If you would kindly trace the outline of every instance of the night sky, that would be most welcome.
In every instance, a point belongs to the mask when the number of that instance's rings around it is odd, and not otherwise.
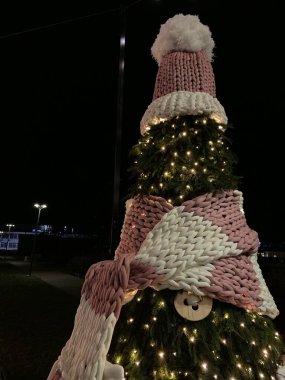
[[[120,1],[105,1],[99,4],[63,7],[53,6],[37,8],[25,4],[1,11],[1,66],[0,75],[1,113],[1,198],[0,229],[5,229],[6,222],[18,225],[36,223],[37,211],[32,205],[36,202],[48,203],[48,208],[41,213],[41,223],[73,227],[76,231],[89,232],[107,239],[113,213],[114,160],[117,128],[120,124],[122,129],[120,164],[120,195],[118,227],[124,214],[124,202],[130,180],[126,169],[130,166],[129,151],[139,137],[139,123],[152,98],[157,67],[150,50],[161,25],[169,18],[179,13],[199,15],[201,22],[209,26],[216,44],[213,66],[216,78],[217,98],[224,107],[231,125],[232,149],[240,159],[235,172],[243,178],[239,189],[243,191],[245,213],[249,225],[258,232],[261,241],[284,241],[285,207],[283,185],[284,142],[282,137],[284,105],[284,61],[281,55],[284,34],[281,2],[271,0],[268,4],[258,1],[174,0],[122,1],[126,24],[125,72],[123,80],[123,93],[118,92],[119,66],[119,43],[122,19],[119,7]],[[122,104],[122,118],[118,118],[117,105]]]

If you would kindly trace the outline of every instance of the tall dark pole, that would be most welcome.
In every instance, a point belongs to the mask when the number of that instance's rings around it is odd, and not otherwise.
[[[118,232],[119,205],[120,195],[120,179],[121,157],[122,124],[123,108],[124,82],[125,49],[125,42],[126,20],[126,6],[120,3],[120,36],[119,59],[118,87],[117,94],[117,118],[116,127],[115,146],[114,169],[113,192],[113,201],[112,214],[111,225],[110,238],[109,255],[112,256],[115,248],[115,243],[114,238]]]
[[[41,212],[41,210],[47,207],[45,204],[41,205],[37,204],[33,205],[37,208],[38,208],[37,220],[35,229],[35,233],[34,236],[32,249],[30,259],[30,263],[28,276],[31,276],[32,273],[33,261],[34,256],[36,248],[37,234],[38,229],[39,225],[40,216]]]

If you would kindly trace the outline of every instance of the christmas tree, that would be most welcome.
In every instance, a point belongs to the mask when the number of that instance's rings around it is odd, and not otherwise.
[[[214,76],[211,64],[214,44],[209,28],[201,23],[198,16],[177,14],[162,25],[152,48],[152,53],[159,66],[153,98],[141,121],[141,138],[131,151],[135,161],[131,169],[133,180],[120,240],[114,259],[92,265],[87,272],[72,334],[51,371],[48,379],[146,380],[190,379],[194,380],[219,379],[223,380],[276,379],[283,348],[283,343],[272,321],[279,313],[263,277],[257,261],[258,235],[247,225],[243,207],[243,195],[238,189],[239,178],[234,173],[236,158],[230,148],[231,142],[226,135],[228,123],[224,109],[216,97]]]

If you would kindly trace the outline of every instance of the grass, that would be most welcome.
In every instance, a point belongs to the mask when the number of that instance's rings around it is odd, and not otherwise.
[[[0,261],[0,368],[3,367],[7,380],[46,380],[52,365],[56,359],[69,336],[72,330],[75,315],[78,305],[77,299],[35,277],[29,277],[10,264]]]
[[[16,267],[4,261],[0,261],[0,373],[3,366],[7,380],[46,380],[52,365],[69,337],[73,327],[73,323],[79,300],[50,285],[35,277],[28,277]],[[261,262],[260,264],[263,275],[280,311],[280,315],[274,320],[276,328],[285,339],[285,263],[279,264]]]

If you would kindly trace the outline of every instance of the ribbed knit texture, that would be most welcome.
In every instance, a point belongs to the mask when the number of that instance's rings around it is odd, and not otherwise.
[[[157,73],[153,97],[153,100],[172,92],[177,91],[204,92],[209,94],[214,97],[216,96],[215,81],[213,69],[204,50],[193,53],[185,52],[179,52],[179,51],[170,53],[164,56],[160,65]]]

